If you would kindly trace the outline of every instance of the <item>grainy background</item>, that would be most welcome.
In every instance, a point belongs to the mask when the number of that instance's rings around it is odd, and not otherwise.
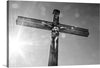
[[[90,34],[89,37],[84,38],[86,37],[77,36],[69,34],[60,34],[59,45],[59,52],[58,65],[70,65],[94,64],[99,64],[100,62],[100,56],[99,51],[100,53],[99,47],[99,30],[100,32],[99,25],[99,5],[97,4],[86,4],[68,3],[60,3],[54,2],[56,3],[50,2],[37,2],[31,1],[27,2],[23,1],[9,1],[9,40],[9,61],[10,66],[47,66],[48,64],[49,53],[50,43],[50,31],[43,30],[39,29],[22,26],[16,25],[16,22],[17,16],[21,16],[30,17],[43,20],[52,21],[53,20],[53,16],[52,13],[53,9],[57,9],[61,10],[60,21],[60,23],[76,26],[89,29]],[[17,41],[21,40],[20,41],[20,43],[16,45],[16,42],[14,41],[17,37]],[[12,42],[15,42],[15,44],[12,44]]]

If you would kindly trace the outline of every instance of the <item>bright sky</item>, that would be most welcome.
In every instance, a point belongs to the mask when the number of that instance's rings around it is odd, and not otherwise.
[[[89,37],[84,37],[61,33],[60,35],[59,44],[59,52],[58,65],[64,65],[89,64],[96,64],[100,63],[99,52],[99,31],[99,5],[95,4],[82,4],[70,3],[66,3],[40,2],[34,2],[15,1],[16,2],[13,1],[9,2],[9,41],[9,47],[10,47],[9,51],[10,59],[9,57],[10,62],[10,66],[47,66],[48,64],[49,52],[51,39],[50,38],[51,32],[49,31],[33,28],[22,26],[16,25],[16,22],[17,16],[23,16],[28,17],[45,20],[50,21],[54,20],[53,19],[53,17],[52,13],[53,9],[57,9],[61,10],[60,21],[60,23],[68,25],[76,26],[89,29],[89,33],[90,33]]]

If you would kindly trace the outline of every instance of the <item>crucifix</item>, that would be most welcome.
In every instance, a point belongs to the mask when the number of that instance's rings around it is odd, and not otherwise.
[[[31,27],[42,29],[47,30],[51,30],[51,39],[50,52],[49,57],[48,66],[58,66],[58,46],[59,36],[59,32],[71,34],[85,37],[88,37],[89,33],[88,29],[86,29],[74,26],[67,25],[59,23],[59,19],[60,11],[61,10],[55,9],[53,11],[54,18],[53,16],[53,22],[51,22],[43,20],[31,18],[20,16],[19,15],[16,21],[16,24],[19,25],[21,25]]]

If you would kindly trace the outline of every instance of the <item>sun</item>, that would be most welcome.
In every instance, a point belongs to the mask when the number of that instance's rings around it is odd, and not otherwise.
[[[9,37],[9,54],[12,55],[21,55],[22,56],[23,55],[23,51],[22,50],[23,45],[25,45],[25,42],[19,39],[17,38],[19,37]]]
[[[21,48],[21,44],[22,44],[20,40],[15,37],[10,37],[9,40],[9,45],[10,49],[9,49],[11,53],[15,53],[19,52],[20,48]]]

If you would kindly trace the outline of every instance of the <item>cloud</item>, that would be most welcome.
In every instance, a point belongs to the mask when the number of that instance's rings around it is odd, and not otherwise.
[[[19,6],[17,3],[13,3],[15,4],[12,4],[12,8],[16,9],[20,7]]]
[[[50,7],[50,3],[39,3],[38,6],[40,8],[41,14],[42,16],[46,16],[46,12],[48,7]]]
[[[79,13],[75,13],[75,17],[78,18],[80,17],[80,14]]]
[[[61,37],[64,38],[66,37],[66,34],[62,33],[61,32]]]
[[[71,9],[72,8],[72,4],[66,4],[68,5],[64,6],[63,10],[67,11]]]
[[[46,8],[43,6],[40,7],[41,11],[41,15],[46,16]]]
[[[59,16],[60,18],[64,16],[61,12]]]

